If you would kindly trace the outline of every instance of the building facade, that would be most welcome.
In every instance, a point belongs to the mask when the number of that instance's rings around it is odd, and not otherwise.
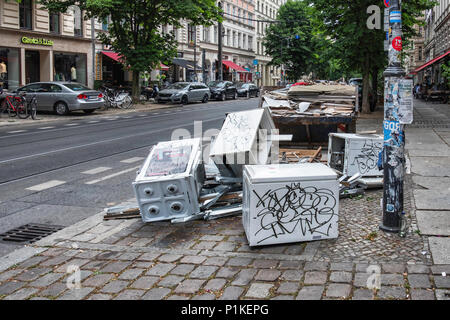
[[[23,0],[19,3],[15,1],[0,0],[0,33],[2,41],[0,43],[0,82],[5,89],[12,90],[31,82],[56,80],[65,81],[76,81],[92,87],[94,78],[93,69],[93,59],[91,31],[91,20],[83,20],[83,14],[78,7],[72,7],[64,14],[51,14],[34,0]]]
[[[407,49],[406,54],[406,59],[404,67],[407,74],[413,73],[414,71],[425,63],[424,46],[425,37],[424,39],[425,32],[423,26],[415,25],[414,28],[418,35],[411,40],[411,46]]]

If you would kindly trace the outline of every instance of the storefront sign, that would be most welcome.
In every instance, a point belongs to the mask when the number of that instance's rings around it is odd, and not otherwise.
[[[54,41],[46,39],[42,38],[33,38],[25,37],[25,36],[21,38],[21,42],[25,44],[41,45],[48,46],[52,46]]]

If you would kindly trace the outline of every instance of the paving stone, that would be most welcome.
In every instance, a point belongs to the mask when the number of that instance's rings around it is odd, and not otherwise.
[[[420,264],[415,264],[411,265],[408,265],[407,268],[407,272],[410,274],[428,274],[430,270],[430,267],[426,265]]]
[[[45,260],[49,259],[49,258],[48,256],[35,256],[33,257],[28,259],[18,265],[18,268],[23,269],[30,268],[44,262]],[[53,259],[54,258],[50,258],[51,259]],[[42,266],[44,266],[43,264]]]
[[[300,261],[280,261],[280,263],[278,269],[300,269],[304,267],[304,262]]]
[[[288,245],[286,249],[285,249],[283,253],[289,255],[301,255],[304,251],[304,245],[292,244],[290,245]]]
[[[326,272],[314,271],[310,271],[305,273],[305,277],[304,282],[306,284],[325,284],[327,279],[327,274]]]
[[[23,282],[15,281],[10,281],[5,283],[4,282],[1,286],[0,284],[0,295],[7,295],[12,293],[22,287],[27,283]]]
[[[366,263],[358,263],[355,265],[355,269],[357,273],[367,273],[367,268],[370,266],[376,266],[378,265],[373,265]],[[379,264],[380,270],[381,272],[381,267]]]
[[[20,289],[9,295],[8,295],[2,299],[5,300],[24,300],[28,298],[35,293],[40,290],[36,288],[23,287],[25,288]]]
[[[332,273],[331,271],[330,280],[331,282],[346,283],[351,283],[352,279],[352,273],[343,271],[333,271]]]
[[[141,253],[130,252],[126,252],[117,257],[117,260],[123,260],[130,261],[137,260],[141,255]]]
[[[99,270],[108,264],[110,262],[103,260],[94,260],[90,262],[83,266],[83,269],[98,270]]]
[[[356,273],[355,275],[354,282],[354,286],[358,287],[362,287],[367,288],[367,282],[370,275],[371,274],[365,273]]]
[[[450,300],[450,290],[440,289],[436,289],[435,292],[436,296],[436,300]]]
[[[131,284],[132,289],[133,288],[142,289],[150,289],[154,284],[160,280],[160,277],[144,276],[142,277],[141,277]]]
[[[67,249],[59,248],[49,248],[49,249],[40,253],[40,255],[49,256],[58,256],[63,254],[66,250]]]
[[[226,264],[229,266],[237,266],[246,267],[250,265],[251,265],[253,259],[249,258],[234,257],[234,258],[229,259],[228,263]]]
[[[43,297],[39,297],[35,296],[35,297],[29,299],[27,299],[31,301],[32,300],[36,300],[40,301],[45,300],[50,300],[50,299]]]
[[[304,272],[299,270],[286,270],[281,276],[282,279],[290,281],[299,281],[302,279]]]
[[[105,251],[97,255],[96,259],[105,260],[116,260],[119,256],[123,254],[122,252]]]
[[[240,269],[235,267],[229,267],[231,268],[225,267],[223,267],[217,272],[216,277],[217,278],[224,278],[229,279],[233,277],[234,277],[234,275],[240,271]]]
[[[107,284],[102,288],[101,289],[100,288],[101,292],[110,293],[118,293],[129,285],[129,283],[128,281],[120,280],[113,280]]]
[[[191,264],[200,264],[206,260],[206,257],[200,256],[184,256],[181,260],[180,262],[182,263]]]
[[[192,294],[197,292],[203,284],[205,281],[206,280],[201,280],[187,279],[178,285],[174,292],[177,293],[190,293]]]
[[[53,270],[55,272],[64,273],[68,273],[69,270],[73,270],[74,266],[75,267],[81,268],[89,262],[89,259],[84,259],[76,258],[68,261]]]
[[[204,263],[203,261],[203,265],[224,266],[226,262],[227,262],[229,258],[223,257],[210,257],[212,258],[208,258]]]
[[[432,287],[428,274],[409,274],[408,277],[408,281],[411,288],[430,288]]]
[[[188,264],[180,264],[178,265],[169,272],[172,274],[176,274],[184,276],[188,274],[194,270],[195,266],[196,265]]]
[[[216,298],[216,296],[214,294],[210,293],[206,293],[202,294],[193,296],[191,300],[215,300]]]
[[[64,277],[64,275],[59,273],[50,273],[45,275],[30,283],[29,286],[36,287],[46,287]]]
[[[210,235],[205,235],[200,238],[201,241],[221,241],[225,238],[224,236]]]
[[[57,297],[67,289],[67,283],[63,282],[56,282],[46,288],[39,293],[40,296],[44,296]]]
[[[170,272],[176,265],[171,263],[159,263],[157,264],[147,271],[146,275],[153,276],[163,276]]]
[[[15,276],[23,271],[22,269],[13,269],[0,273],[0,282],[3,282],[13,278]]]
[[[277,290],[277,293],[282,294],[291,294],[295,293],[299,290],[300,286],[298,282],[281,282],[280,285]]]
[[[304,267],[304,271],[327,271],[329,264],[328,262],[306,262]]]
[[[119,279],[124,280],[134,280],[140,276],[145,270],[146,269],[134,268],[132,269],[128,269],[123,272],[119,277]]]
[[[172,275],[169,275],[159,281],[158,286],[167,287],[173,287],[181,283],[184,279],[184,277]]]
[[[322,296],[322,294],[324,290],[324,286],[304,286],[299,292],[299,293],[296,298],[296,300],[320,300]]]
[[[274,281],[280,277],[281,273],[280,271],[269,269],[261,269],[263,270],[259,270],[255,277],[255,280],[264,281]]]
[[[404,280],[403,275],[399,274],[381,274],[381,284],[384,285],[402,285],[404,284]]]
[[[46,260],[40,263],[40,266],[43,267],[56,266],[62,264],[71,259],[71,257],[69,256],[60,255]]]
[[[100,287],[104,285],[112,279],[114,278],[114,275],[112,274],[98,274],[89,278],[82,282],[83,287],[84,286],[91,287]]]
[[[87,297],[94,289],[94,288],[87,287],[83,287],[79,289],[74,289],[66,291],[63,295],[57,298],[57,300],[81,300]]]
[[[346,298],[350,295],[351,289],[351,285],[345,284],[334,284],[334,283],[329,285],[327,289],[326,294],[327,297],[342,298]]]
[[[238,285],[242,286],[246,285],[252,281],[257,272],[256,270],[252,269],[242,269],[237,275],[235,279],[232,283],[234,285]]]
[[[192,248],[192,249],[203,250],[210,250],[215,246],[217,245],[217,242],[211,241],[200,241],[199,243],[195,244]]]
[[[430,267],[433,274],[437,274],[441,275],[443,271],[444,272],[448,275],[450,275],[450,265],[434,265]]]
[[[171,295],[173,296],[169,296],[166,300],[189,300],[189,297],[184,296],[180,295]]]
[[[441,277],[443,276],[436,275],[435,277],[434,275],[434,280],[436,288],[443,289],[450,289],[450,275],[445,276],[447,277]]]
[[[101,272],[106,273],[112,272],[113,273],[119,273],[123,271],[125,269],[133,263],[130,261],[118,261],[116,262],[112,262],[108,264],[101,269]]]
[[[90,259],[96,258],[97,255],[101,253],[101,251],[95,250],[81,250],[76,256],[77,258],[81,258]]]
[[[374,296],[373,291],[368,289],[356,289],[353,294],[352,300],[373,300]]]
[[[147,269],[153,266],[154,264],[154,262],[146,261],[136,261],[129,267],[138,268]]]
[[[406,297],[406,293],[405,288],[401,287],[397,287],[381,286],[381,289],[377,292],[377,297],[381,299],[405,299]]]
[[[335,271],[343,271],[352,272],[353,268],[353,263],[349,262],[347,263],[331,263],[330,270]]]
[[[435,295],[433,291],[430,291],[422,289],[411,289],[410,293],[411,299],[412,300],[436,300]]]
[[[142,297],[145,292],[146,291],[141,290],[127,289],[118,294],[114,299],[115,300],[139,300],[141,296]]]
[[[159,261],[164,262],[174,262],[178,260],[182,257],[182,255],[168,254],[164,254],[158,258]]]
[[[151,261],[153,261],[157,259],[160,255],[161,254],[153,253],[145,253],[139,257],[138,260]]]
[[[270,294],[269,290],[274,286],[272,284],[262,283],[252,283],[245,296],[251,298],[256,298],[260,299],[267,298]]]
[[[95,294],[91,296],[86,300],[111,300],[113,296],[108,294]]]
[[[278,261],[276,260],[271,260],[257,259],[259,260],[254,260],[253,265],[254,268],[261,269],[273,269],[277,267],[278,263]]]
[[[271,298],[271,300],[294,300],[294,296],[286,295],[281,295]]]
[[[171,292],[171,290],[166,288],[154,288],[147,292],[141,299],[146,300],[161,300]]]
[[[244,289],[240,287],[234,286],[228,286],[224,291],[222,295],[219,299],[220,300],[237,300],[241,296],[244,291]]]
[[[218,242],[220,243],[216,245],[213,250],[217,251],[221,251],[232,252],[236,249],[237,245],[236,243],[228,241],[224,241],[222,242]]]
[[[28,269],[23,272],[14,278],[17,280],[22,281],[33,281],[37,279],[39,277],[52,271],[52,269],[50,268],[31,268],[33,269]]]
[[[403,274],[405,271],[405,265],[401,263],[397,263],[393,264],[389,263],[390,264],[382,264],[382,269],[383,273],[398,273]]]
[[[218,291],[222,289],[223,287],[227,282],[225,279],[210,279],[206,285],[205,284],[204,290],[214,291]]]

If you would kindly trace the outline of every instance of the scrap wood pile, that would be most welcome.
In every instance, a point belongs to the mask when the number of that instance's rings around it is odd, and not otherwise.
[[[351,116],[355,111],[356,88],[354,86],[333,84],[315,84],[306,86],[294,86],[288,89],[275,90],[270,92],[263,96],[263,107],[268,107],[274,116],[313,116],[317,117],[324,116]]]

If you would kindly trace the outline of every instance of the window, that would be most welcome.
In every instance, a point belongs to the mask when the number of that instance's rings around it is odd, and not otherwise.
[[[82,16],[81,9],[77,6],[72,6],[72,11],[74,19],[74,35],[77,36],[82,36],[83,34],[82,29],[83,25],[82,20]]]
[[[8,48],[0,47],[0,87],[7,90],[12,91],[16,90],[19,86],[20,72],[20,53],[19,49],[12,48]]]
[[[59,13],[50,13],[49,16],[49,29],[51,33],[59,34],[60,32],[60,17]]]
[[[208,27],[203,27],[203,41],[208,42],[210,42],[210,28]]]
[[[20,24],[20,28],[25,29],[32,29],[32,0],[22,0],[19,5]]]
[[[188,24],[188,42],[190,43],[195,41],[195,26],[190,24]]]
[[[253,50],[253,38],[252,36],[248,36],[248,48],[249,50]]]
[[[418,60],[421,61],[422,59],[422,48],[420,45],[418,48]]]

